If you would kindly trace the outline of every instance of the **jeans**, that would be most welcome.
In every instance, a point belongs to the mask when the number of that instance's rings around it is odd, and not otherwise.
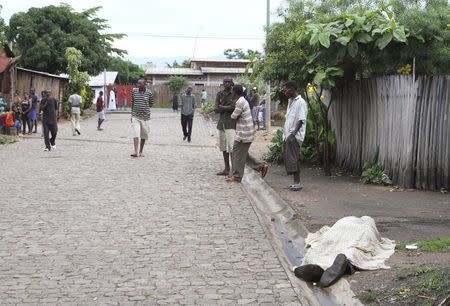
[[[266,108],[264,107],[265,108],[260,108],[260,110],[262,113],[262,118],[263,128],[266,129]]]

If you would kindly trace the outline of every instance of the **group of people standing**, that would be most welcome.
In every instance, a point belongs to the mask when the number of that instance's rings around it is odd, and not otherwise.
[[[29,93],[25,93],[25,94],[21,96],[17,90],[14,96],[14,102],[12,108],[16,119],[20,121],[20,127],[17,132],[22,132],[23,135],[28,134],[37,133],[37,125],[38,103],[38,98],[35,94],[35,90],[31,89]],[[28,127],[28,132],[26,131]]]

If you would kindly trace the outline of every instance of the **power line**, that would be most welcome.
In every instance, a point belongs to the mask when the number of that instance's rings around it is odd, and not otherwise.
[[[169,35],[161,34],[141,33],[124,33],[128,36],[142,36],[146,37],[163,38],[173,38],[194,39],[205,39],[226,40],[264,40],[264,38],[262,37],[240,37],[218,36],[210,36],[178,35]]]

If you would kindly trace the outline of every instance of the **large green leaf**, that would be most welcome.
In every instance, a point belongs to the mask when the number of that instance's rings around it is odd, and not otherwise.
[[[402,42],[406,42],[406,35],[405,30],[403,26],[398,26],[400,27],[396,27],[393,32],[393,37],[398,41]]]
[[[350,27],[354,22],[354,20],[349,18],[347,18],[345,24],[346,27]]]
[[[356,39],[358,42],[366,44],[367,43],[373,41],[373,39],[368,33],[364,32],[360,32],[356,34]]]
[[[312,46],[316,45],[319,41],[319,37],[318,33],[313,33],[309,42],[310,45]]]
[[[348,46],[348,51],[350,56],[354,58],[354,56],[355,58],[358,52],[358,43],[355,41],[351,41]]]
[[[330,76],[342,76],[344,72],[342,68],[334,67],[330,67],[325,70],[326,74]]]
[[[342,36],[338,38],[335,40],[344,46],[348,46],[346,45],[350,42],[351,38],[346,36]]]
[[[323,71],[319,71],[321,72],[317,72],[316,76],[315,76],[313,81],[315,85],[321,85],[321,84],[326,77],[326,73]]]
[[[391,32],[387,32],[383,34],[383,36],[378,39],[377,38],[376,45],[380,50],[381,50],[385,48],[392,40],[393,36]]]
[[[325,48],[329,48],[330,46],[330,33],[324,32],[325,33],[320,33],[318,38],[321,45],[325,47]]]

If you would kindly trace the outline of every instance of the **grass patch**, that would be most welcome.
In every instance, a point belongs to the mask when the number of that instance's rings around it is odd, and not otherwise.
[[[377,301],[383,298],[385,294],[383,291],[365,291],[367,292],[363,292],[356,296],[360,299],[360,301],[364,303],[372,303]]]
[[[5,145],[17,142],[17,139],[8,137],[0,136],[0,145]]]
[[[442,237],[437,239],[431,240],[420,240],[412,243],[416,243],[418,247],[417,251],[427,252],[446,252],[450,251],[450,237]],[[395,247],[399,250],[406,250],[406,245],[409,244],[413,244],[411,243],[402,243]]]

